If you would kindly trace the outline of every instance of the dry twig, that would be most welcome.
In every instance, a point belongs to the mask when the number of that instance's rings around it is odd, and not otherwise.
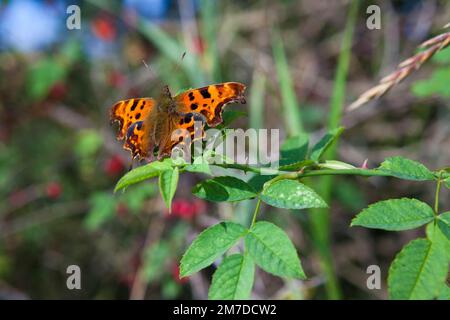
[[[446,32],[424,42],[418,47],[425,50],[418,53],[412,57],[400,63],[396,71],[380,80],[379,84],[360,95],[358,99],[348,106],[347,110],[349,111],[354,110],[366,103],[372,100],[377,99],[386,94],[389,90],[415,71],[418,69],[436,53],[450,45],[450,32]],[[444,28],[450,27],[450,23],[449,22]]]

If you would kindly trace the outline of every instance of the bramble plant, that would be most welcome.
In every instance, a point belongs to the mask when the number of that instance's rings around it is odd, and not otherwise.
[[[256,266],[274,275],[285,278],[307,279],[298,254],[287,234],[279,227],[268,221],[257,220],[261,202],[271,206],[286,209],[327,208],[325,201],[311,188],[302,182],[304,178],[316,176],[345,175],[372,177],[380,176],[417,181],[433,181],[437,184],[434,208],[420,200],[407,198],[385,200],[373,204],[359,213],[350,225],[393,231],[406,230],[426,226],[426,237],[413,240],[398,253],[389,270],[388,283],[390,299],[415,299],[450,298],[450,289],[446,284],[450,254],[450,212],[441,212],[439,208],[439,197],[442,187],[450,188],[450,168],[431,171],[421,163],[402,157],[392,157],[385,159],[377,169],[359,168],[340,161],[323,159],[327,149],[334,144],[342,132],[341,128],[327,133],[317,144],[308,149],[309,139],[305,136],[289,138],[281,147],[279,168],[268,175],[264,168],[230,163],[205,164],[195,160],[193,164],[178,163],[170,159],[150,163],[132,170],[121,178],[117,184],[115,190],[125,190],[128,186],[158,176],[160,192],[169,209],[177,187],[180,173],[189,172],[211,174],[210,167],[220,167],[230,171],[230,175],[212,177],[197,184],[192,191],[195,196],[213,202],[237,202],[256,198],[257,202],[250,225],[246,226],[232,221],[224,221],[208,228],[198,235],[182,257],[180,265],[180,276],[185,277],[197,272],[223,258],[213,276],[209,292],[209,299],[249,299],[253,284]],[[246,181],[233,177],[230,170],[240,170],[252,176]],[[227,254],[231,249],[238,247],[239,253]],[[237,245],[243,240],[243,247]]]

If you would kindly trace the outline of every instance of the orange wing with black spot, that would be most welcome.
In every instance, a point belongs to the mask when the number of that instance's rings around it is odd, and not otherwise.
[[[117,134],[117,139],[122,140],[126,135],[128,130],[133,123],[141,121],[146,118],[149,113],[156,104],[154,99],[150,98],[138,98],[134,99],[123,100],[118,102],[111,108],[110,114],[110,118],[112,122],[119,122],[119,130]]]
[[[155,144],[158,148],[158,160],[166,156],[170,156],[172,151],[175,146],[182,144],[185,145],[183,149],[190,148],[191,143],[196,140],[204,138],[204,128],[206,121],[205,117],[198,113],[176,113],[169,116],[166,121],[157,124],[160,126],[160,133],[155,135]]]
[[[207,124],[211,127],[215,127],[222,122],[222,115],[223,109],[226,104],[236,102],[245,103],[244,92],[246,88],[242,83],[234,82],[227,82],[225,83],[217,84],[195,89],[189,90],[174,97],[178,112],[187,113],[191,112],[202,114],[206,119]]]

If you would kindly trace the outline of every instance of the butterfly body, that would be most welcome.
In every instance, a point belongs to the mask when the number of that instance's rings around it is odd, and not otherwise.
[[[119,123],[119,130],[117,134],[117,140],[125,139],[124,148],[131,151],[133,158],[153,160],[153,152],[156,146],[158,150],[158,159],[169,156],[176,145],[186,140],[186,135],[190,135],[191,140],[196,134],[195,122],[200,123],[201,136],[205,124],[211,127],[215,127],[222,122],[223,107],[229,103],[236,102],[245,103],[244,93],[245,85],[235,82],[228,82],[185,91],[173,98],[167,85],[163,87],[158,98],[140,98],[118,101],[111,109],[110,115],[111,121]]]

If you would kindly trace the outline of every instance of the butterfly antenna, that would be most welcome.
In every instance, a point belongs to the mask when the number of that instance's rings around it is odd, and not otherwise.
[[[143,65],[152,73],[152,74],[156,79],[156,74],[151,67],[147,64],[145,60],[142,60]]]
[[[184,51],[181,56],[181,59],[180,60],[176,65],[173,71],[173,73],[177,72],[180,69],[181,65],[182,62],[186,55],[186,51]]]

